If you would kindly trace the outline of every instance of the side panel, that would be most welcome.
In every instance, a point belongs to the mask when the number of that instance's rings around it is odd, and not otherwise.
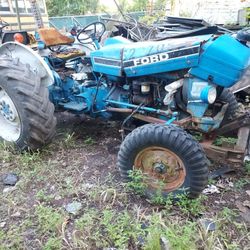
[[[130,77],[140,76],[160,73],[173,71],[193,67],[198,65],[200,45],[191,47],[177,50],[170,51],[163,53],[159,53],[148,56],[136,58],[137,59],[129,60],[124,62],[124,70],[127,76]]]

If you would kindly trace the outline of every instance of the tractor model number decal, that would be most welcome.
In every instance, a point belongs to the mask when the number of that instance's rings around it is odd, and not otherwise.
[[[162,54],[158,54],[145,57],[135,59],[134,61],[133,59],[134,65],[135,66],[147,64],[153,63],[161,61],[164,61],[169,59],[169,57],[168,53],[160,53]]]

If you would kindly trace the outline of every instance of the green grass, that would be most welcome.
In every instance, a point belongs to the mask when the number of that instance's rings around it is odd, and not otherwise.
[[[162,196],[161,184],[155,195],[149,201],[143,196],[147,187],[143,183],[143,174],[139,171],[134,171],[130,173],[131,182],[127,184],[122,183],[115,167],[117,157],[106,152],[105,138],[86,137],[81,141],[72,133],[68,132],[60,135],[55,144],[52,144],[38,152],[17,154],[10,148],[5,145],[0,144],[0,162],[3,166],[0,170],[0,174],[11,172],[17,173],[20,178],[15,191],[0,197],[0,221],[6,222],[5,226],[0,229],[0,249],[30,249],[34,248],[47,250],[68,249],[90,249],[94,250],[108,248],[144,250],[161,250],[161,241],[167,241],[171,249],[186,250],[243,249],[247,244],[249,233],[245,224],[237,219],[239,215],[235,208],[224,208],[225,204],[219,206],[214,209],[214,199],[211,194],[206,201],[204,196],[191,201],[185,193],[174,198],[172,194],[167,197]],[[199,219],[205,215],[216,223],[216,231],[207,233],[199,224]],[[76,200],[84,206],[78,215],[74,216],[67,213],[64,209],[65,205]],[[227,191],[233,198],[235,194],[241,194],[243,189],[247,187],[247,177],[234,181],[236,189]],[[92,157],[94,149],[108,161],[95,164]],[[216,200],[224,199],[223,194],[216,194]],[[21,213],[18,217],[12,216],[17,213]],[[246,162],[245,169],[250,168]]]
[[[39,232],[40,231],[43,234],[47,234],[49,233],[53,235],[57,234],[61,230],[63,222],[64,222],[64,217],[62,214],[50,207],[46,207],[42,205],[38,205],[35,210],[35,214],[37,219]]]

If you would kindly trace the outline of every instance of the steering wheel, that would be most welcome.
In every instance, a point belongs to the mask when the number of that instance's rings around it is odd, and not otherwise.
[[[82,44],[88,44],[94,42],[92,41],[96,41],[100,42],[102,36],[106,30],[104,23],[97,21],[98,22],[94,22],[84,27],[77,35],[77,40]],[[83,34],[83,32],[85,36],[81,37],[79,36]],[[91,42],[87,40],[91,39]]]

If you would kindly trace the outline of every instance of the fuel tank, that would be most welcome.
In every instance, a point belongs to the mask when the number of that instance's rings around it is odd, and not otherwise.
[[[199,63],[196,67],[192,67],[189,72],[193,75],[202,79],[208,81],[212,82],[220,86],[228,88],[235,84],[242,77],[246,70],[250,65],[250,48],[244,45],[230,35],[223,35],[217,38],[212,38],[204,44],[202,45],[200,55]]]

